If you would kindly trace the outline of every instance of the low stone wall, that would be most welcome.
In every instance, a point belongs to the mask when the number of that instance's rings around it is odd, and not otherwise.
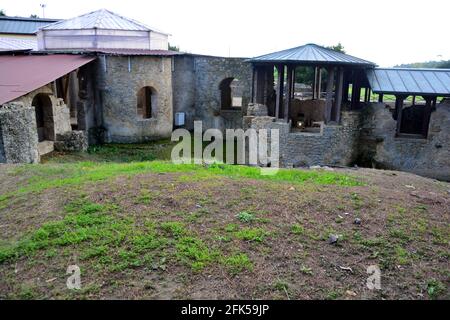
[[[36,163],[40,161],[38,150],[38,139],[36,125],[35,111],[33,107],[27,106],[20,102],[5,104],[0,109],[0,162],[5,163]]]
[[[397,122],[393,119],[391,111],[382,104],[372,103],[362,110],[361,136],[359,146],[359,156],[360,160],[364,165],[379,168],[398,170],[410,172],[433,178],[450,181],[450,103],[442,103],[438,105],[431,115],[428,138],[426,139],[416,139],[396,137],[396,128]]]
[[[88,139],[84,131],[71,131],[64,134],[57,135],[57,140],[54,145],[55,150],[59,151],[78,152],[83,152],[87,151],[88,147]]]

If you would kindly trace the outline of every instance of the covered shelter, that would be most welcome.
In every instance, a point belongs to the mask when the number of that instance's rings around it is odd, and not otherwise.
[[[301,46],[253,58],[248,60],[253,65],[253,73],[252,102],[267,105],[269,110],[269,115],[288,122],[292,121],[294,127],[298,126],[309,125],[314,121],[321,120],[325,123],[334,122],[339,124],[342,104],[348,102],[350,109],[358,109],[361,96],[361,87],[368,87],[365,75],[365,70],[375,68],[374,63],[314,44],[307,44]],[[301,67],[308,67],[313,73],[309,95],[302,101],[296,97],[296,79]],[[308,121],[306,113],[313,114]]]
[[[379,94],[379,102],[383,102],[385,95],[391,95],[395,96],[395,104],[394,117],[397,122],[397,128],[396,135],[402,137],[423,138],[427,138],[431,113],[436,107],[438,97],[450,97],[450,69],[430,69],[408,68],[374,68],[367,71],[367,78],[373,92]]]

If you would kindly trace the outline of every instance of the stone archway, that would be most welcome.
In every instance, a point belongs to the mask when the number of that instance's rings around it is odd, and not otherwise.
[[[35,107],[36,122],[37,128],[38,140],[39,142],[46,141],[54,141],[55,137],[55,132],[52,107],[52,102],[48,94],[40,93],[35,96],[32,101],[32,106]]]

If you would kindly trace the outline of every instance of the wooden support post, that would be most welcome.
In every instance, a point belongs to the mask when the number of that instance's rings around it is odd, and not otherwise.
[[[353,74],[352,85],[351,107],[350,109],[353,110],[357,109],[359,104],[360,96],[360,92],[359,81],[358,72],[355,70]]]
[[[333,67],[327,69],[328,73],[327,83],[326,96],[325,111],[325,115],[326,123],[328,123],[331,119],[331,115],[333,100],[333,90],[334,78],[334,74],[335,72]]]
[[[384,103],[383,102],[384,95],[381,93],[380,93],[378,98],[378,102],[380,103]]]
[[[432,108],[434,103],[435,105],[436,101],[436,98],[428,97],[424,97],[424,98],[426,102],[424,113],[423,125],[422,130],[422,134],[426,139],[428,136],[428,132],[431,114]]]
[[[395,104],[397,117],[397,123],[396,134],[397,136],[400,135],[402,118],[402,114],[404,101],[405,96],[396,96],[396,100]]]
[[[275,117],[278,119],[282,117],[281,114],[283,104],[284,84],[284,65],[278,65],[276,66],[278,75],[277,79],[276,96],[276,104]]]
[[[255,85],[256,79],[256,70],[255,66],[253,66],[252,81],[252,103],[255,103],[256,101],[256,90],[255,86],[257,85]]]
[[[315,100],[316,98],[317,84],[316,80],[317,82],[317,75],[318,69],[316,66],[314,69],[314,77],[312,87],[312,100]]]
[[[349,100],[349,76],[347,71],[346,73],[344,69],[344,79],[343,92],[343,96],[342,98],[344,102],[348,102]]]
[[[318,67],[317,81],[317,85],[316,89],[317,89],[316,99],[321,99],[322,83],[322,72],[320,67]]]
[[[414,106],[416,103],[416,98],[415,94],[412,98],[412,105]]]
[[[287,65],[287,88],[285,105],[284,112],[284,119],[287,123],[289,120],[290,110],[291,104],[292,98],[291,100],[292,94],[292,90],[293,84],[292,86],[293,79],[293,75],[292,77],[293,72],[293,68],[291,65]]]
[[[264,76],[263,93],[263,104],[266,106],[268,106],[268,92],[267,88],[268,78],[268,68],[266,67],[264,67],[263,72],[264,72]]]
[[[295,95],[295,91],[296,75],[296,67],[294,66],[292,70],[292,83],[291,94],[292,94],[291,98],[294,99]]]
[[[343,92],[344,82],[344,72],[343,68],[339,68],[337,77],[336,81],[336,85],[335,100],[332,112],[331,119],[332,121],[336,121],[338,124],[340,121],[341,109]]]
[[[263,104],[264,104],[264,100],[265,92],[264,93],[265,87],[265,70],[264,66],[257,66],[256,69],[256,75],[255,86],[254,103]]]

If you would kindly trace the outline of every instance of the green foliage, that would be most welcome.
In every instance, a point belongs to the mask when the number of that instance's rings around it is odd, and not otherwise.
[[[251,261],[246,254],[242,253],[240,253],[224,258],[222,262],[227,268],[229,272],[235,275],[240,273],[245,270],[251,271],[253,269],[253,265]]]
[[[190,266],[194,271],[200,271],[208,265],[214,261],[217,256],[217,252],[211,251],[201,239],[193,237],[183,237],[176,243],[177,256],[180,260]]]
[[[255,220],[255,218],[254,214],[244,211],[242,212],[241,212],[236,216],[238,220],[244,223],[249,223]]]
[[[4,10],[2,9],[0,9],[0,16],[6,16],[6,14]]]
[[[241,230],[236,232],[236,237],[239,239],[247,241],[259,242],[263,242],[263,241],[267,236],[268,234],[264,229],[260,228],[245,228]]]
[[[395,67],[408,68],[441,68],[446,69],[450,68],[450,60],[443,60],[439,61],[436,61],[420,62],[408,64],[402,64]]]
[[[305,233],[305,231],[304,227],[299,224],[293,224],[291,228],[291,232],[296,235],[301,235]]]
[[[188,233],[187,232],[185,225],[181,222],[173,221],[171,222],[165,222],[161,224],[161,228],[165,231],[169,233],[175,237],[180,237]]]
[[[428,294],[431,299],[435,299],[439,298],[442,294],[444,294],[446,290],[446,286],[441,282],[440,281],[435,279],[432,279],[428,281],[427,286],[427,290]]]
[[[175,51],[179,52],[180,51],[180,47],[178,46],[172,45],[169,43],[168,49],[171,51]]]

